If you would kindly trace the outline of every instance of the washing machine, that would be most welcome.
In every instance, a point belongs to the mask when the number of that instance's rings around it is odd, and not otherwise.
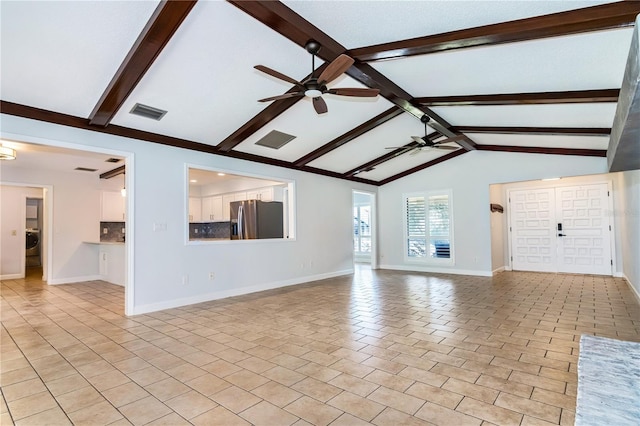
[[[41,262],[40,257],[41,252],[40,243],[40,231],[37,229],[32,229],[30,228],[26,230],[26,262],[27,266],[40,266]]]

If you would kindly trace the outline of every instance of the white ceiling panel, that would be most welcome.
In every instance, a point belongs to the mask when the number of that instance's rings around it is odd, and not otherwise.
[[[157,6],[158,1],[91,1],[85,2],[1,1],[1,88],[3,100],[82,117],[88,117]]]
[[[286,0],[286,5],[349,49],[411,38],[419,37],[513,20],[554,13],[611,2],[609,1],[428,1],[314,1]],[[381,30],[372,31],[372,27]]]
[[[621,85],[633,31],[632,27],[614,30],[603,31],[485,47],[478,47],[372,63],[374,67],[415,97],[515,93],[619,88]]]
[[[447,151],[431,149],[432,150],[422,150],[415,154],[407,153],[385,162],[377,166],[371,171],[357,174],[356,177],[373,180],[374,181],[380,181],[403,172],[408,169],[419,166],[447,154],[452,151]]]
[[[258,99],[283,93],[292,88],[291,84],[283,82],[254,69],[254,65],[264,65],[299,80],[311,72],[311,56],[302,48],[294,44],[228,3],[215,1],[206,1],[197,3],[173,37],[113,120],[114,124],[210,144],[215,146],[265,108],[267,104],[257,102]],[[169,111],[160,122],[128,114],[136,102]],[[316,66],[322,65],[322,61],[317,61]]]
[[[464,133],[478,144],[492,145],[511,146],[539,147],[544,148],[565,148],[586,149],[607,150],[609,142],[609,136],[588,136],[566,135],[536,134],[496,134]]]
[[[319,115],[315,112],[310,99],[304,98],[237,146],[234,150],[240,151],[287,161],[294,161],[386,110],[393,105],[381,96],[373,98],[360,98],[329,95],[322,95],[328,107],[328,113]],[[274,129],[297,137],[278,150],[254,144],[260,139]],[[338,79],[330,87],[366,87],[345,75]]]
[[[396,117],[343,145],[308,164],[310,166],[333,171],[343,173],[388,153],[385,147],[402,146],[412,142],[411,136],[424,136],[424,125],[415,117],[406,112]],[[427,132],[431,133],[434,129],[428,128]]]
[[[616,103],[594,103],[592,104],[554,104],[520,105],[463,106],[433,107],[434,111],[454,126],[496,126],[551,127],[611,127],[615,113]]]

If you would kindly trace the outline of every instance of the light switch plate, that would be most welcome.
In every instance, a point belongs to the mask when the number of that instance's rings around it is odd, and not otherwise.
[[[103,234],[107,234],[108,232],[108,228],[103,228]]]

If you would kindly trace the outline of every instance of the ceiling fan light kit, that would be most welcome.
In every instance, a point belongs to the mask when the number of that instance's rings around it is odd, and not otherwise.
[[[328,108],[322,96],[324,94],[331,94],[340,96],[361,97],[376,97],[379,93],[379,89],[363,88],[344,88],[328,89],[327,84],[336,79],[350,68],[356,62],[352,58],[344,54],[340,55],[330,63],[318,77],[314,77],[315,69],[315,57],[321,48],[320,44],[313,40],[306,42],[305,49],[312,55],[311,73],[309,78],[300,82],[288,76],[270,68],[262,65],[256,65],[254,68],[271,76],[292,84],[297,87],[297,91],[290,92],[280,95],[270,97],[258,100],[261,102],[267,102],[295,97],[306,97],[311,98],[315,110],[317,114],[322,114],[327,112]]]
[[[11,148],[0,145],[0,160],[15,160],[17,155],[15,150]]]

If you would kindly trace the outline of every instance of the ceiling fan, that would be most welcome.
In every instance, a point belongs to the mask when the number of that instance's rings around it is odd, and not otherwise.
[[[460,148],[459,146],[444,145],[465,138],[464,134],[448,138],[438,141],[431,141],[427,134],[427,124],[430,119],[425,113],[419,120],[424,123],[425,131],[425,136],[421,137],[417,136],[411,136],[414,142],[410,144],[399,147],[387,147],[384,149],[401,149],[407,152],[414,151],[409,155],[414,155],[424,150],[436,149],[445,150],[456,150]]]
[[[266,102],[289,98],[306,96],[311,98],[315,111],[319,114],[327,113],[328,109],[326,103],[320,95],[331,94],[343,96],[362,97],[376,97],[379,93],[379,89],[363,88],[335,88],[329,89],[326,85],[348,70],[355,61],[343,53],[331,62],[318,77],[314,77],[315,65],[315,57],[320,50],[321,46],[318,42],[311,40],[304,45],[306,49],[312,56],[312,68],[311,77],[303,81],[299,82],[292,78],[272,69],[262,65],[256,65],[254,68],[279,79],[295,85],[299,90],[287,93],[262,99],[258,102]]]

